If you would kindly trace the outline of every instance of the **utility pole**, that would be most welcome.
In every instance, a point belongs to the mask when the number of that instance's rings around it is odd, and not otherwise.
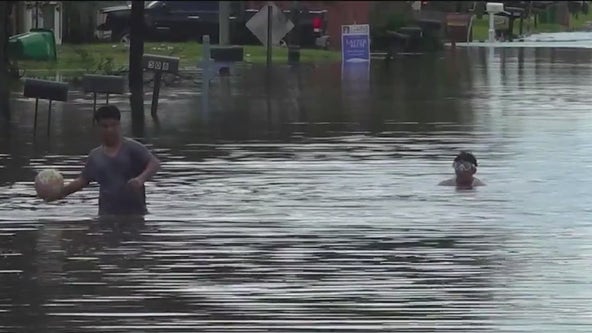
[[[144,50],[144,1],[132,1],[130,24],[130,38],[129,61],[129,78],[128,78],[130,93],[130,100],[132,124],[132,128],[143,127],[144,123],[143,81],[142,59]]]
[[[229,17],[231,12],[230,7],[231,1],[218,1],[219,5],[219,45],[223,46],[225,45],[229,45],[229,34],[230,26]]]
[[[9,20],[11,8],[13,1],[2,1],[0,4],[0,118],[0,122],[8,125],[11,117],[10,108],[10,104],[9,97],[10,99],[9,70],[9,63],[7,51],[8,51],[9,29]]]

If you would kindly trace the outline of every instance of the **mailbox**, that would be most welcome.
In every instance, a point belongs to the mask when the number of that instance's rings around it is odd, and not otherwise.
[[[495,14],[504,12],[504,3],[495,3],[490,2],[486,3],[486,12],[489,13]]]
[[[83,86],[85,93],[93,93],[116,94],[124,94],[126,91],[126,82],[124,77],[120,76],[98,75],[88,74],[83,76]]]
[[[178,73],[179,67],[179,57],[174,57],[157,55],[145,54],[142,62],[143,68],[151,71],[163,73],[171,73],[175,74]]]
[[[52,100],[59,101],[67,101],[68,95],[68,85],[65,83],[46,80],[34,79],[26,79],[24,86],[24,97],[40,99]]]
[[[151,113],[154,118],[158,117],[157,116],[157,112],[159,93],[161,77],[163,73],[177,74],[179,69],[179,57],[162,56],[158,55],[145,54],[143,57],[143,68],[150,71],[154,71],[154,85],[151,108]]]
[[[244,59],[244,48],[241,46],[214,46],[210,48],[210,56],[214,61],[219,62],[242,62]]]
[[[106,104],[110,103],[109,102],[109,94],[124,94],[126,91],[126,81],[124,77],[120,76],[99,75],[91,74],[86,74],[83,78],[83,88],[85,93],[93,93],[93,115],[96,111],[97,99],[97,93],[102,93],[106,94]]]
[[[39,99],[44,99],[49,100],[48,115],[47,134],[50,135],[51,119],[51,114],[52,100],[66,102],[68,98],[68,92],[69,88],[67,83],[36,79],[26,79],[24,85],[24,89],[23,93],[24,97],[35,98],[34,131],[35,136],[37,129],[38,109]]]

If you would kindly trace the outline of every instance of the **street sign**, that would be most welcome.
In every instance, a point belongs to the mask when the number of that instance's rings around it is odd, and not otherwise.
[[[370,28],[368,24],[359,24],[354,25],[343,25],[341,38],[342,46],[342,62],[346,63],[355,62],[370,62]]]
[[[278,47],[280,42],[295,26],[273,2],[270,2],[264,6],[246,23],[246,27],[255,35],[264,46],[267,46],[268,17],[268,13],[270,6],[272,11],[271,16],[271,44]]]

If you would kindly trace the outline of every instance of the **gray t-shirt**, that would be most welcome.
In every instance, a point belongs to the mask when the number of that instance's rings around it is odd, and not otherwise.
[[[90,182],[96,182],[100,185],[99,206],[99,215],[142,215],[147,213],[144,187],[140,190],[136,190],[127,185],[129,180],[140,175],[146,167],[150,159],[152,154],[144,145],[130,138],[123,138],[122,144],[117,154],[112,157],[108,155],[104,152],[103,147],[97,147],[90,152],[83,170],[81,176]]]

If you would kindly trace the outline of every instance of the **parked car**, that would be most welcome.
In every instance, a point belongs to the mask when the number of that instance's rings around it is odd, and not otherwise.
[[[212,43],[218,43],[219,6],[218,1],[150,1],[145,8],[146,40],[153,41],[182,41],[195,40],[200,41],[203,35],[209,35]],[[328,36],[326,36],[326,10],[313,11],[301,7],[297,22],[292,30],[288,35],[290,39],[295,37],[294,42],[303,47],[328,47]],[[96,38],[101,41],[124,42],[129,42],[131,5],[102,8],[98,11],[97,18]],[[253,44],[260,44],[258,40],[246,26],[246,22],[257,13],[259,9],[246,9],[243,1],[230,1],[230,43],[244,45]],[[283,10],[284,14],[289,18],[293,15],[290,10]]]

